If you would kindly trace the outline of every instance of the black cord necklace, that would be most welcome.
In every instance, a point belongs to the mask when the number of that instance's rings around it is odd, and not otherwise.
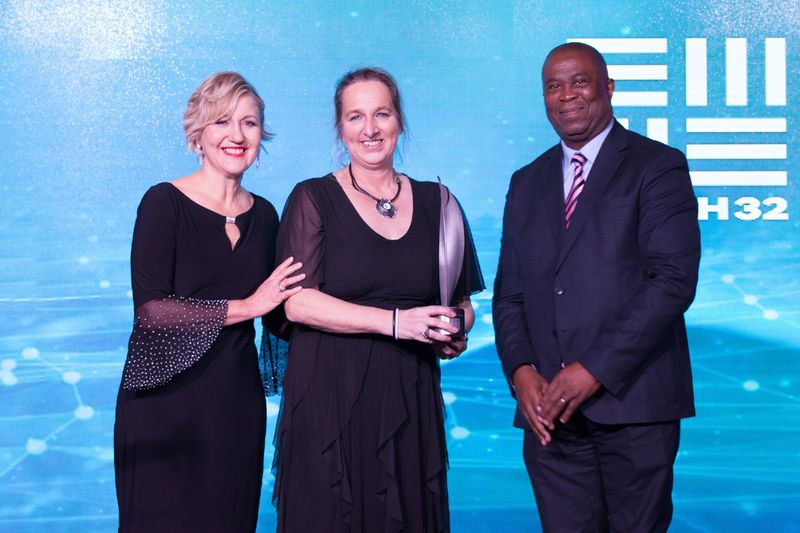
[[[367,196],[376,202],[376,209],[381,216],[393,218],[397,215],[397,207],[392,203],[398,198],[401,191],[401,180],[398,174],[395,171],[394,176],[397,186],[397,192],[391,199],[383,198],[379,198],[371,194],[359,186],[352,171],[352,166],[351,163],[348,167],[352,185],[355,190]]]

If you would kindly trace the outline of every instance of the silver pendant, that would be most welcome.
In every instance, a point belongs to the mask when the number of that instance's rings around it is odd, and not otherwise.
[[[392,218],[396,217],[397,210],[396,206],[389,200],[384,198],[377,201],[376,205],[376,209],[380,215],[385,217]]]

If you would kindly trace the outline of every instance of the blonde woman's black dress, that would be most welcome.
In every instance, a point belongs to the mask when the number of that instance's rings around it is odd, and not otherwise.
[[[228,300],[248,297],[272,270],[278,219],[273,206],[263,198],[255,196],[252,208],[235,219],[242,235],[233,249],[225,231],[226,218],[195,203],[172,185],[164,182],[149,189],[140,205],[134,232],[131,261],[133,297],[136,319],[117,403],[114,437],[116,482],[121,532],[255,532],[262,475],[265,428],[265,401],[254,342],[253,320],[223,327]]]

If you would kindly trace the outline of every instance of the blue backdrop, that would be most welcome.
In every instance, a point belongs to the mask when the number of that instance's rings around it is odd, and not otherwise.
[[[456,193],[468,212],[489,288],[497,262],[502,205],[510,174],[557,141],[543,110],[539,73],[546,51],[567,39],[591,40],[605,54],[616,82],[615,112],[631,128],[687,151],[701,207],[703,254],[698,297],[688,314],[699,416],[686,422],[676,470],[674,531],[800,531],[800,305],[797,152],[798,91],[800,8],[798,0],[660,2],[427,1],[392,2],[84,0],[53,4],[33,0],[0,0],[0,429],[0,532],[64,531],[105,532],[116,529],[112,441],[114,406],[132,318],[128,256],[136,206],[148,186],[190,173],[197,163],[185,150],[180,117],[189,94],[211,72],[233,69],[243,73],[265,97],[269,126],[277,135],[261,165],[246,174],[244,185],[271,200],[280,209],[295,182],[325,173],[336,167],[331,98],[335,79],[355,65],[379,65],[398,77],[406,102],[411,132],[401,170],[418,179],[441,177]],[[477,323],[468,353],[444,367],[453,529],[458,532],[538,531],[533,497],[521,459],[521,434],[510,426],[513,409],[493,346],[489,289],[476,298]],[[266,470],[259,531],[273,531],[276,514],[269,503],[272,475]],[[269,439],[274,429],[278,403],[269,400]]]

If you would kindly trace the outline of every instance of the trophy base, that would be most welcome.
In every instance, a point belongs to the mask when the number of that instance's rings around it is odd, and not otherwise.
[[[460,338],[465,336],[465,317],[464,310],[460,307],[448,307],[457,315],[453,317],[442,315],[437,316],[440,320],[458,328],[458,332],[454,333],[441,329],[435,328],[436,331],[444,335],[450,336],[454,338]]]

